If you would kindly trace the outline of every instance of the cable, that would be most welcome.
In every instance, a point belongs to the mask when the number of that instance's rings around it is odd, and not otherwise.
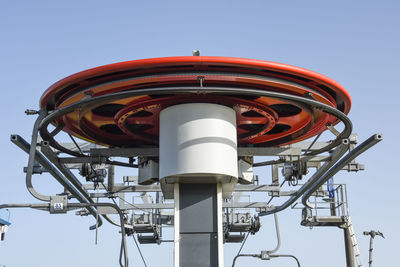
[[[312,142],[305,152],[304,154],[307,154],[308,152],[319,138],[322,134],[323,133],[321,133],[317,135]]]
[[[121,196],[117,195],[116,197],[117,197],[127,204],[138,210],[145,211],[143,212],[148,212],[149,214],[149,211],[145,209],[140,208],[131,203],[127,201],[123,198]],[[106,187],[103,182],[101,183],[104,188],[109,195],[110,193]],[[117,205],[115,199],[113,198],[110,199]]]
[[[138,244],[134,235],[133,233],[132,236],[135,243],[141,257],[145,267],[147,267],[147,265],[143,255]]]
[[[73,137],[69,132],[68,134],[70,138],[73,142],[81,154],[84,154],[79,146]]]
[[[250,232],[248,232],[245,238],[242,243],[240,248],[237,254],[237,257],[239,255],[244,245],[247,240],[248,236],[249,236]]]

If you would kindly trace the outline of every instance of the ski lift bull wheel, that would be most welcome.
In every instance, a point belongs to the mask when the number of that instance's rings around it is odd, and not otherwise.
[[[50,113],[59,110],[64,112],[52,121],[53,125],[79,138],[95,143],[112,147],[125,147],[158,146],[159,124],[159,112],[169,106],[186,103],[214,103],[230,107],[236,111],[238,142],[239,146],[276,146],[290,144],[312,137],[326,130],[328,125],[334,125],[339,122],[338,118],[302,101],[288,100],[277,97],[240,93],[233,94],[229,89],[253,89],[262,92],[273,92],[316,101],[332,107],[345,114],[350,111],[351,99],[347,91],[335,81],[323,75],[301,68],[283,64],[265,61],[237,58],[197,56],[146,59],[123,62],[102,66],[77,73],[63,79],[51,86],[41,97],[40,106]],[[70,108],[79,103],[79,108]],[[214,92],[208,88],[217,88]]]

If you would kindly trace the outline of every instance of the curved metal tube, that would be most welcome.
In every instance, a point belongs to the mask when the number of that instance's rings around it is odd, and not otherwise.
[[[331,159],[331,161],[325,163],[322,167],[318,169],[310,179],[300,188],[298,190],[295,195],[291,196],[288,200],[279,206],[275,207],[274,206],[271,210],[258,214],[261,216],[269,215],[283,210],[287,208],[292,204],[314,184],[325,172],[340,159],[347,150],[348,148],[348,139],[344,139],[341,145],[336,148],[332,154]]]
[[[298,267],[301,267],[299,260],[294,255],[286,254],[275,254],[269,255],[269,254],[267,255],[271,258],[285,257],[289,257],[293,258],[296,262]],[[236,262],[237,258],[242,257],[254,257],[261,258],[261,254],[239,254],[237,255],[236,255],[233,261],[232,267],[234,267]]]
[[[308,202],[309,197],[314,193],[316,189],[324,184],[328,179],[334,175],[350,162],[358,156],[382,140],[382,134],[375,134],[356,147],[352,150],[331,168],[315,181],[312,186],[307,189],[302,198],[302,203],[307,207],[312,207],[311,203]]]
[[[62,173],[56,168],[55,168],[51,162],[44,157],[42,153],[41,153],[35,149],[35,153],[34,158],[63,186],[82,203],[89,201],[69,182],[71,181],[66,180]],[[11,135],[11,141],[19,147],[24,151],[28,153],[31,146],[23,138],[18,135]],[[95,208],[91,207],[87,210],[96,218],[97,216],[97,212]],[[102,226],[102,221],[103,220],[99,219],[97,226],[98,227]],[[92,230],[96,229],[96,225],[93,225],[89,228]]]
[[[119,92],[113,94],[84,99],[70,105],[54,111],[43,120],[40,126],[40,134],[44,139],[49,141],[52,146],[66,153],[76,156],[82,156],[81,154],[67,149],[58,144],[47,130],[48,125],[59,117],[80,108],[90,108],[104,104],[110,101],[114,101],[139,95],[153,95],[171,93],[196,93],[200,94],[211,93],[221,93],[243,95],[243,94],[270,97],[280,99],[286,101],[305,104],[321,110],[336,117],[344,123],[344,129],[332,143],[324,148],[310,152],[306,155],[314,155],[331,149],[337,146],[341,141],[341,139],[349,137],[352,131],[352,124],[345,114],[338,110],[326,104],[304,97],[256,89],[240,88],[218,87],[166,87],[164,88],[138,89]]]
[[[122,210],[116,205],[112,203],[68,203],[67,207],[74,207],[79,208],[83,207],[90,208],[94,206],[98,207],[101,206],[106,206],[114,208],[118,213],[120,218],[121,231],[122,237],[122,243],[124,247],[125,266],[121,265],[121,267],[128,267],[128,258],[126,241],[125,232],[124,220]],[[46,208],[50,209],[50,203],[41,203],[37,204],[4,204],[0,205],[0,210],[6,208],[36,208],[34,209]]]
[[[276,230],[277,243],[276,247],[272,250],[268,251],[268,253],[273,253],[279,250],[281,244],[280,235],[278,219],[278,217],[277,213],[274,213],[274,218]]]
[[[70,207],[93,207],[91,206],[97,207],[101,206],[102,207],[108,206],[113,208],[118,212],[120,220],[121,233],[122,237],[121,241],[123,246],[124,258],[124,264],[126,265],[122,265],[120,261],[120,263],[121,267],[128,267],[128,257],[126,240],[126,236],[124,220],[123,214],[122,210],[118,207],[118,205],[111,203],[68,203],[69,208]]]
[[[30,194],[37,199],[43,201],[50,202],[50,196],[43,195],[37,192],[34,188],[32,182],[33,167],[35,160],[35,156],[37,140],[39,127],[42,121],[46,115],[46,113],[44,110],[40,110],[39,115],[35,121],[32,133],[31,145],[27,147],[27,150],[23,150],[29,154],[27,169],[26,174],[26,186]],[[13,136],[12,138],[11,136],[11,142],[12,140]]]
[[[290,257],[294,259],[295,259],[296,262],[298,267],[301,267],[299,260],[294,255],[286,254],[276,254],[274,255],[268,255],[272,258],[281,257]]]
[[[38,204],[1,204],[0,206],[0,210],[6,208],[50,208],[50,203],[40,203]]]
[[[260,254],[239,254],[235,256],[232,264],[232,267],[234,267],[236,262],[237,258],[242,257],[256,257],[260,258],[261,257]]]

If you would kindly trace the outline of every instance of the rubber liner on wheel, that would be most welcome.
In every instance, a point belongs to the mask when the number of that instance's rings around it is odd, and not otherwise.
[[[261,96],[213,94],[213,93],[204,94],[201,89],[207,87],[246,88],[282,93],[312,99],[330,106],[346,114],[350,111],[351,100],[347,91],[332,79],[317,73],[297,67],[272,62],[248,59],[217,57],[204,57],[190,56],[136,60],[106,65],[74,74],[52,85],[41,97],[40,106],[48,111],[60,109],[85,99],[100,96],[110,96],[130,90],[173,87],[182,89],[182,94],[144,95],[131,97],[74,110],[56,119],[53,124],[63,126],[63,130],[87,141],[109,146],[128,147],[158,145],[159,113],[163,108],[184,103],[214,103],[231,107],[236,111],[237,119],[238,145],[243,146],[273,146],[294,143],[324,132],[327,124],[337,124],[337,118],[312,107],[295,102],[284,101],[276,98]],[[199,88],[198,93],[184,88]]]

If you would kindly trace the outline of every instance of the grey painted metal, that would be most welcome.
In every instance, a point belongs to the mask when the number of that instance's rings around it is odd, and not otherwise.
[[[372,258],[373,252],[373,241],[374,239],[371,235],[370,239],[369,254],[369,267],[372,267],[372,262],[373,262]]]
[[[119,215],[121,230],[121,237],[122,235],[121,241],[124,247],[125,265],[121,265],[121,267],[128,267],[128,258],[126,241],[125,234],[126,236],[123,214],[122,210],[116,205],[112,203],[68,203],[68,206],[74,208],[81,208],[83,207],[89,209],[93,207],[111,207],[115,209]],[[0,205],[0,210],[6,208],[27,208],[42,209],[46,210],[50,212],[51,206],[50,208],[50,203],[31,203],[27,204],[4,204]]]
[[[217,233],[182,233],[180,241],[179,266],[184,267],[189,266],[214,267],[218,267],[218,242]]]
[[[301,267],[300,263],[298,259],[298,258],[293,255],[287,254],[268,254],[268,251],[261,251],[261,254],[240,254],[236,255],[233,261],[232,267],[234,267],[237,259],[240,257],[254,257],[259,258],[263,260],[269,260],[272,258],[285,257],[289,257],[294,259],[295,260],[298,267]]]
[[[108,167],[108,172],[107,185],[107,189],[108,193],[110,193],[114,192],[115,175],[115,167],[111,165],[111,166]]]
[[[75,197],[81,202],[84,203],[88,201],[71,183],[67,180],[59,170],[55,168],[49,160],[45,158],[43,154],[36,150],[35,155],[35,159],[63,186]],[[30,150],[30,146],[23,138],[18,135],[12,135],[10,140],[28,154]],[[97,211],[93,207],[89,207],[89,211],[96,219]],[[99,219],[98,226],[102,226],[102,221],[103,220]],[[97,227],[94,225],[89,228],[93,230]]]
[[[234,267],[236,263],[236,260],[240,257],[253,257],[260,258],[261,256],[261,254],[239,254],[235,256],[233,260],[232,267]]]
[[[272,207],[272,209],[263,213],[260,213],[260,216],[263,216],[275,213],[283,210],[287,208],[294,203],[297,199],[301,197],[302,194],[308,190],[313,184],[320,177],[333,165],[340,159],[347,150],[348,148],[348,142],[344,142],[336,148],[332,154],[332,161],[326,163],[314,173],[314,174],[302,187],[298,189],[295,195],[294,195],[281,205],[276,207]]]
[[[348,227],[344,227],[343,229],[344,233],[345,251],[346,259],[346,267],[354,267],[354,255],[352,243],[349,229]]]
[[[90,149],[90,155],[93,157],[134,157],[138,156],[151,157],[159,157],[159,148],[152,148],[96,148]],[[300,156],[302,148],[297,146],[295,147],[238,147],[238,156],[296,156],[296,155]]]
[[[218,267],[218,226],[217,215],[218,211],[217,200],[217,184],[201,184],[181,183],[179,186],[179,238],[179,266],[183,267],[188,266]]]
[[[122,265],[120,260],[120,266],[123,267],[128,267],[128,257],[127,248],[125,227],[124,220],[124,215],[122,211],[118,206],[118,205],[111,203],[69,203],[68,205],[71,207],[79,207],[77,208],[84,207],[88,208],[93,207],[110,207],[115,209],[118,213],[120,221],[121,233],[121,242],[123,247],[124,257],[124,265]]]
[[[298,259],[298,258],[293,255],[287,254],[273,254],[275,255],[270,255],[268,256],[272,258],[283,257],[288,257],[293,258],[296,262],[298,267],[301,267],[300,263]]]
[[[94,202],[90,197],[88,193],[82,186],[82,184],[74,174],[60,162],[58,157],[56,153],[54,153],[52,149],[50,147],[48,142],[44,141],[41,145],[41,152],[46,156],[48,160],[56,166],[59,170],[76,188],[85,198],[92,203],[94,203]]]
[[[216,209],[217,201],[217,191],[216,184],[189,184],[181,183],[179,186],[180,193],[179,200],[180,224],[180,233],[198,233],[202,232],[206,233],[217,232],[217,213]]]
[[[48,140],[53,147],[69,154],[80,157],[84,155],[81,154],[61,146],[48,131],[47,126],[61,116],[80,108],[93,108],[109,102],[140,95],[153,95],[169,93],[194,93],[199,94],[214,93],[261,96],[277,98],[278,99],[305,105],[320,109],[320,110],[336,117],[344,123],[344,129],[337,137],[337,138],[328,145],[326,147],[312,151],[306,154],[313,155],[328,151],[340,144],[341,140],[350,136],[352,129],[352,124],[345,114],[335,108],[312,99],[305,97],[255,89],[241,88],[217,87],[167,87],[163,88],[138,89],[119,92],[107,95],[98,96],[90,98],[86,98],[70,105],[54,111],[44,118],[40,126],[40,132],[42,137],[46,140]]]
[[[98,156],[99,157],[59,157],[58,160],[61,163],[65,164],[82,163],[101,164],[105,163],[107,162],[107,158]]]
[[[45,155],[56,167],[64,176],[69,182],[73,184],[74,188],[82,195],[80,199],[76,194],[71,192],[81,203],[95,203],[88,192],[84,189],[81,182],[76,177],[66,166],[59,162],[57,154],[51,149],[48,142],[44,141],[41,145],[41,150]],[[96,211],[95,217],[97,224],[89,228],[93,230],[102,225],[102,220],[98,216]],[[109,222],[114,225],[119,226],[119,224],[114,221],[106,215],[102,216]]]
[[[135,157],[139,156],[150,157],[158,157],[159,155],[159,149],[157,148],[152,147],[154,148],[149,147],[151,148],[96,148],[90,149],[90,155],[93,157]]]
[[[149,185],[145,186],[141,185],[127,185],[119,183],[114,185],[114,191],[117,192],[161,192],[161,188],[160,185]],[[280,191],[280,187],[275,185],[241,185],[239,184],[234,187],[233,191],[238,192],[278,192]],[[93,184],[83,184],[83,187],[87,190],[93,190],[95,189]],[[292,194],[292,191],[290,191],[290,194]]]
[[[356,158],[356,157],[370,148],[382,140],[382,134],[375,134],[356,147],[352,150],[331,168],[325,173],[313,182],[312,186],[310,186],[304,194],[302,198],[302,202],[304,206],[312,207],[308,201],[309,198],[316,189],[324,184],[328,179],[334,175],[350,162]]]
[[[39,193],[33,188],[32,179],[32,177],[35,160],[36,149],[38,137],[38,132],[40,124],[46,115],[46,112],[43,110],[39,110],[39,115],[34,124],[33,130],[32,133],[31,145],[30,146],[29,151],[30,152],[26,151],[29,155],[27,168],[26,175],[26,186],[30,194],[34,197],[39,200],[46,201],[50,201],[50,196],[46,196]]]
[[[138,210],[159,209],[173,209],[174,207],[174,203],[137,203],[133,204],[130,204],[124,205],[123,209],[126,210]],[[225,201],[222,205],[223,208],[238,208],[243,209],[250,208],[248,209],[255,208],[259,208],[267,211],[272,209],[267,203],[263,202],[236,202],[230,203]],[[92,196],[96,196],[98,195],[94,195]]]
[[[274,213],[274,218],[276,231],[277,243],[276,247],[273,249],[268,251],[268,254],[274,253],[279,250],[281,244],[280,233],[279,226],[278,217],[277,213]]]
[[[373,241],[376,235],[377,236],[382,236],[380,237],[385,238],[383,234],[379,231],[375,231],[371,230],[372,231],[364,231],[363,234],[365,235],[369,235],[370,237],[369,254],[369,267],[372,267],[372,262],[373,262],[372,258],[373,252]]]

